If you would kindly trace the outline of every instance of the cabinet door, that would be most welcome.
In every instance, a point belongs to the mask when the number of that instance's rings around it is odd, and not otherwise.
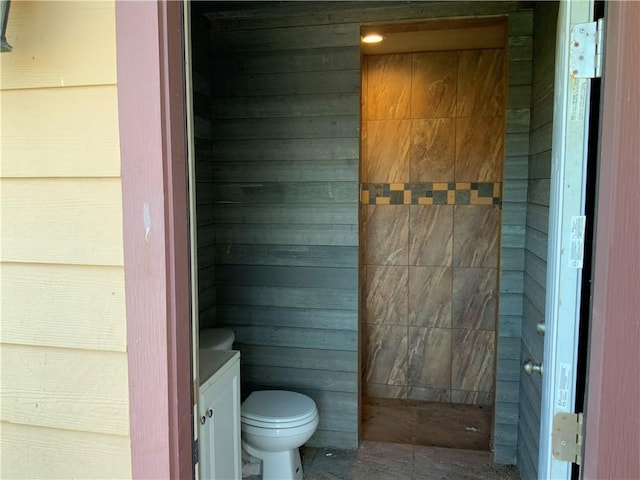
[[[201,442],[200,455],[200,478],[204,479],[227,480],[241,479],[240,421],[239,362],[235,362],[233,366],[227,370],[223,376],[209,388],[200,394],[200,418],[205,418],[204,423],[200,427]]]

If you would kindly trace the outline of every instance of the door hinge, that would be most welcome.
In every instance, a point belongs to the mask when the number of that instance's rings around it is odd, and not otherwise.
[[[553,457],[559,460],[575,463],[580,466],[582,462],[583,432],[583,413],[572,413],[565,412],[554,415],[552,438],[552,453]]]
[[[598,19],[597,21],[586,23],[580,23],[572,25],[570,35],[569,72],[571,77],[576,78],[599,78],[602,74],[602,68],[604,40],[603,19]]]

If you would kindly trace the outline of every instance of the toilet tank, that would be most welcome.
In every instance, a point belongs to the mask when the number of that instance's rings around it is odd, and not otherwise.
[[[216,350],[231,350],[233,347],[233,343],[235,339],[235,335],[233,331],[229,329],[215,328],[206,328],[199,331],[199,349]]]

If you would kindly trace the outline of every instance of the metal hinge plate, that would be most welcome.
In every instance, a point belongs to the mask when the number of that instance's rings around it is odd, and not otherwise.
[[[559,460],[574,463],[581,465],[582,461],[583,429],[583,413],[559,413],[554,416],[552,438],[552,453],[553,457]]]
[[[593,22],[576,24],[572,25],[570,35],[569,72],[571,77],[576,78],[598,78],[602,76],[603,45],[604,43],[603,18]]]

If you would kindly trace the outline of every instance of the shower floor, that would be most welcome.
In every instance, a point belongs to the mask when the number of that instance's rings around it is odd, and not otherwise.
[[[470,405],[437,403],[407,400],[363,398],[362,439],[367,441],[396,443],[413,445],[443,447],[456,449],[490,451],[490,442],[492,408]]]

